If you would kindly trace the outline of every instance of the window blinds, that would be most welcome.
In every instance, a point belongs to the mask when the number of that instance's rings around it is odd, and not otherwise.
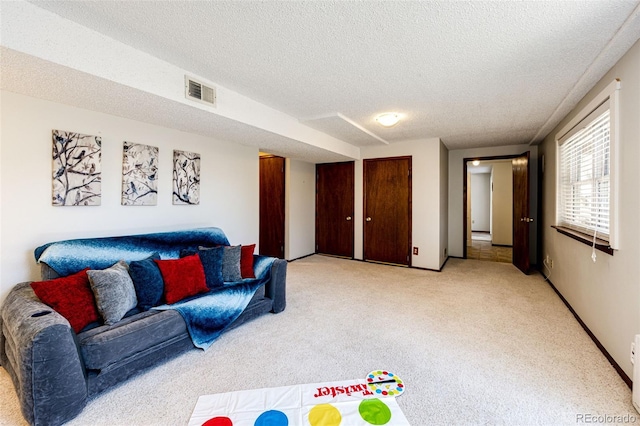
[[[591,235],[597,232],[597,237],[604,240],[609,241],[610,229],[610,113],[609,104],[607,100],[559,140],[559,170],[558,225],[563,226]]]

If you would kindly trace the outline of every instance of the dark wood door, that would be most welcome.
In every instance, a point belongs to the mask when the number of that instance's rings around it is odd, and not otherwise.
[[[513,178],[513,264],[524,273],[528,274],[530,270],[529,245],[529,230],[533,220],[529,216],[529,206],[530,202],[529,195],[529,152],[528,152],[512,160]]]
[[[372,159],[363,161],[364,187],[364,260],[406,265],[410,265],[411,227],[411,157]]]
[[[316,252],[320,253],[353,258],[354,250],[354,227],[353,223],[354,201],[354,162],[316,164]]]
[[[259,254],[273,257],[284,258],[285,220],[285,175],[284,171],[285,159],[281,157],[273,156],[262,156],[259,161],[260,167],[260,182],[259,243]]]

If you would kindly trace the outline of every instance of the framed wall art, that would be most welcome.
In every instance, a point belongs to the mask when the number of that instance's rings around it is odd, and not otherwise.
[[[58,130],[52,130],[52,156],[53,164],[52,187],[52,206],[99,206],[101,202],[101,137],[96,136]]]
[[[177,150],[173,150],[173,205],[195,205],[199,204],[200,199],[200,154]]]
[[[124,141],[123,146],[122,192],[121,204],[127,206],[153,206],[157,205],[158,159],[159,151],[158,147]]]

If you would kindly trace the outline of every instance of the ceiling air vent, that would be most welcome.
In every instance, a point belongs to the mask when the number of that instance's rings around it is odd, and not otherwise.
[[[186,98],[204,103],[216,107],[216,92],[215,88],[207,86],[185,75],[185,94]]]

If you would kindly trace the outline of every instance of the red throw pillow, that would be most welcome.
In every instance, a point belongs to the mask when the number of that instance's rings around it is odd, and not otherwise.
[[[38,298],[68,320],[74,331],[78,333],[89,324],[99,320],[99,315],[95,302],[94,295],[91,289],[87,273],[88,268],[68,276],[45,281],[32,282],[31,286]]]
[[[164,284],[164,295],[166,303],[171,304],[175,303],[185,298],[210,291],[206,284],[204,269],[198,254],[195,254],[178,259],[158,260],[154,259],[159,268],[163,278]]]
[[[255,278],[255,275],[253,267],[254,265],[254,258],[253,256],[256,244],[250,245],[243,245],[241,248],[241,261],[240,259],[241,267],[241,274],[242,278]]]

